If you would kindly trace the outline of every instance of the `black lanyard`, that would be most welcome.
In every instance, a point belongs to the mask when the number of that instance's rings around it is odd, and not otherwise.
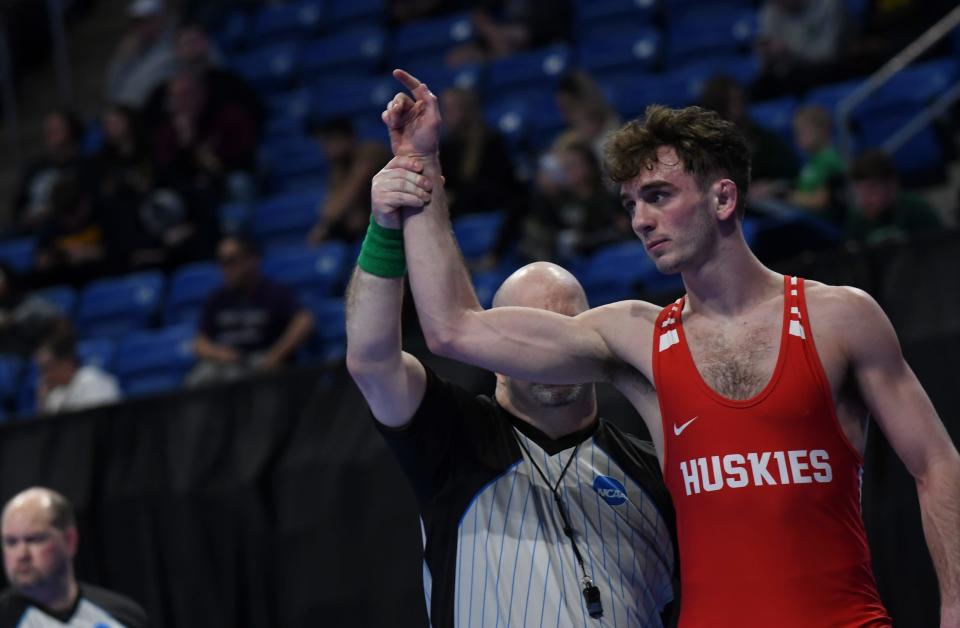
[[[561,472],[555,485],[552,485],[533,457],[523,440],[514,433],[518,443],[526,454],[529,461],[550,490],[554,498],[563,526],[563,531],[565,535],[571,542],[575,557],[580,567],[582,575],[581,583],[583,587],[582,591],[585,603],[590,616],[596,618],[602,617],[603,612],[599,589],[595,585],[592,579],[586,572],[585,563],[575,540],[573,530],[562,502],[559,490],[560,485],[578,452],[579,442],[575,447]]]

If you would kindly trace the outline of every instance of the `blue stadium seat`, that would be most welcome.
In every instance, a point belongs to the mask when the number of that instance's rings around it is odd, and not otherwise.
[[[222,285],[223,279],[221,270],[217,264],[209,262],[200,262],[181,267],[175,271],[171,277],[169,288],[164,307],[164,323],[168,326],[186,323],[194,324],[199,321],[203,306],[207,298],[211,293]]]
[[[147,330],[131,333],[123,339],[117,351],[114,370],[119,379],[124,392],[129,396],[138,396],[161,392],[176,390],[181,386],[187,373],[196,360],[193,350],[193,343],[196,332],[192,325],[179,325],[158,330]]]
[[[379,116],[389,101],[401,87],[392,76],[342,78],[334,79],[326,77],[310,86],[315,95],[312,113],[318,120],[325,120],[337,117],[372,116]]]
[[[432,92],[439,95],[447,88],[455,87],[467,89],[473,89],[482,92],[485,78],[485,66],[476,64],[470,64],[451,68],[445,65],[439,65],[435,62],[422,64],[403,66],[420,80],[428,85]]]
[[[540,89],[552,90],[560,79],[568,70],[572,62],[572,52],[566,44],[557,44],[548,47],[521,53],[495,61],[491,64],[488,82],[488,91],[502,97],[508,95],[521,95]]]
[[[492,307],[493,298],[499,287],[510,274],[500,269],[493,270],[475,273],[472,278],[474,287],[478,301],[484,308],[488,308]]]
[[[595,76],[605,72],[629,70],[639,72],[651,71],[658,62],[661,51],[661,37],[659,31],[651,26],[643,28],[630,28],[599,32],[594,35],[581,37],[577,47],[578,63],[584,69]]]
[[[116,341],[110,338],[88,338],[78,342],[76,348],[77,357],[82,364],[95,366],[103,370],[113,372],[114,360],[117,349]]]
[[[698,102],[704,86],[710,79],[718,75],[726,75],[736,80],[742,85],[749,85],[759,72],[759,63],[754,55],[730,55],[728,56],[716,56],[699,62],[686,65],[666,71],[662,76],[666,91],[672,95],[670,104],[674,106],[687,106]]]
[[[16,355],[0,354],[0,408],[4,408],[7,404],[16,400],[19,390],[21,379],[24,369],[23,359]]]
[[[532,118],[528,103],[521,99],[511,99],[490,103],[484,107],[484,116],[487,122],[501,133],[514,153],[526,149],[529,135],[529,124]]]
[[[0,261],[7,263],[16,271],[20,273],[27,272],[33,268],[36,243],[32,237],[22,237],[0,241]]]
[[[323,15],[323,4],[318,0],[300,0],[294,3],[267,4],[258,10],[252,17],[251,31],[249,35],[250,43],[257,45],[267,42],[287,38],[294,38],[314,32],[319,28]]]
[[[256,209],[253,224],[253,234],[264,250],[301,245],[305,243],[307,234],[313,225],[317,222],[319,203],[325,192],[320,189],[315,191],[279,195],[263,200]]]
[[[660,0],[578,0],[575,5],[575,31],[581,37],[591,37],[597,33],[612,29],[621,29],[625,27],[635,29],[650,26],[656,19],[661,4]]]
[[[333,1],[328,4],[325,19],[325,23],[329,31],[334,32],[343,28],[360,24],[379,24],[384,22],[387,14],[387,0],[350,0],[348,1]]]
[[[275,137],[277,129],[282,129],[288,134],[298,134],[304,131],[303,125],[312,110],[312,91],[300,88],[267,96],[266,103],[269,118],[266,137]]]
[[[305,136],[294,136],[275,140],[264,144],[260,149],[259,162],[262,170],[267,173],[272,187],[283,187],[285,182],[306,176],[318,179],[324,178],[328,171],[329,165],[323,152],[316,140]]]
[[[264,257],[262,269],[265,274],[294,288],[302,298],[317,298],[333,296],[341,293],[354,259],[349,254],[349,246],[339,242],[327,242],[315,248],[305,246],[268,252]]]
[[[90,283],[81,293],[76,323],[80,334],[85,337],[102,336],[114,338],[149,325],[158,311],[163,296],[165,280],[161,273],[148,271],[117,278],[100,280]]]
[[[630,71],[626,72],[597,76],[597,82],[613,107],[625,118],[633,118],[642,114],[648,105],[656,103],[671,106],[680,106],[687,100],[683,93],[679,94],[682,98],[678,98],[674,88],[670,88],[662,76],[657,74],[645,74]]]
[[[504,217],[503,213],[498,211],[465,215],[456,219],[453,224],[453,230],[464,257],[469,260],[476,260],[491,252],[496,243]]]
[[[315,73],[334,71],[341,73],[349,72],[372,73],[378,69],[383,56],[386,43],[386,34],[382,28],[375,26],[366,26],[336,33],[307,43],[302,50],[300,71],[306,78]]]
[[[73,317],[77,302],[77,291],[72,286],[64,285],[59,285],[37,290],[34,294],[48,301],[57,307],[67,319],[72,319]]]
[[[316,357],[325,362],[330,362],[340,360],[345,356],[346,340],[345,317],[345,301],[343,297],[334,297],[318,298],[305,298],[303,304],[314,315],[315,323],[315,329],[313,346],[306,352],[309,357]]]
[[[934,100],[955,82],[960,74],[957,60],[947,58],[930,61],[906,67],[899,73],[895,75],[858,108],[857,112],[870,112],[896,110],[900,112],[917,111],[924,105]]]
[[[257,49],[232,57],[230,61],[231,67],[255,86],[264,91],[282,89],[290,85],[297,71],[298,45],[291,43],[280,43]]]
[[[776,133],[790,145],[794,145],[793,118],[798,106],[797,100],[793,97],[789,96],[773,100],[754,103],[749,106],[749,115],[759,125]]]
[[[250,17],[243,9],[233,9],[226,16],[214,32],[214,36],[220,48],[226,52],[232,52],[242,48],[246,39],[250,26]]]
[[[668,25],[665,63],[669,68],[696,61],[710,55],[729,55],[741,52],[749,52],[757,31],[757,18],[755,10],[749,8],[733,9],[726,7],[710,8],[690,13],[683,19],[669,20]]]
[[[600,249],[576,267],[576,273],[586,292],[591,306],[595,306],[636,297],[641,290],[658,291],[663,281],[662,277],[649,257],[643,244],[637,240],[607,246]]]
[[[412,22],[401,26],[395,30],[391,46],[389,58],[392,65],[413,65],[431,60],[437,64],[446,51],[459,44],[470,41],[474,35],[472,20],[468,11],[445,16]]]

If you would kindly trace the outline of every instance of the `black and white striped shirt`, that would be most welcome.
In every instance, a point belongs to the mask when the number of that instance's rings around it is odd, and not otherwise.
[[[604,419],[583,431],[552,440],[522,420],[512,416],[487,397],[476,397],[429,372],[425,399],[410,424],[399,430],[380,427],[413,485],[419,501],[424,543],[424,586],[432,627],[608,626],[655,627],[671,625],[677,577],[672,510],[651,445],[624,434]],[[604,617],[591,619],[582,598],[581,574],[550,489],[530,462],[527,451],[554,486],[571,456],[575,455],[558,488],[588,573],[600,590]]]

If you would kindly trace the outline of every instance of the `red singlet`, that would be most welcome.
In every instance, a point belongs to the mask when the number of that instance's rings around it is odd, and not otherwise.
[[[681,571],[681,628],[834,628],[892,626],[876,590],[860,505],[862,458],[845,437],[836,416],[831,391],[814,345],[801,280],[785,277],[783,329],[777,365],[767,386],[752,399],[737,401],[720,396],[703,381],[694,363],[682,327],[683,298],[662,310],[655,328],[653,365],[664,430],[664,476],[676,509]]]

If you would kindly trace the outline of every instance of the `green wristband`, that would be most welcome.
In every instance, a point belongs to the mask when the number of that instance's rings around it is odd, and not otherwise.
[[[389,229],[378,224],[371,215],[369,226],[361,248],[357,263],[362,270],[370,274],[382,277],[391,278],[401,277],[406,273],[406,267],[402,229]]]

